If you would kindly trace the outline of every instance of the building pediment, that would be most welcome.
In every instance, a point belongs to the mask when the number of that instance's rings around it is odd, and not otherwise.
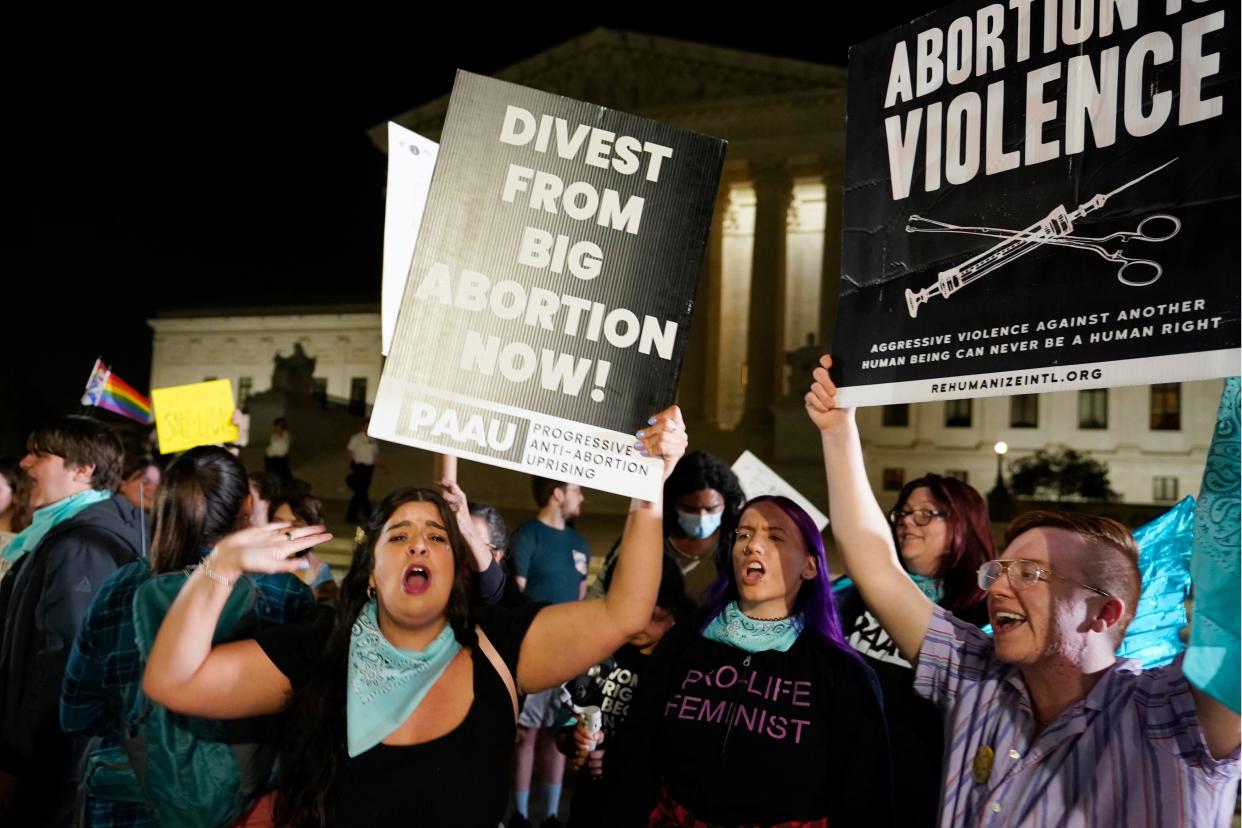
[[[535,55],[496,73],[499,79],[675,124],[685,121],[701,124],[706,113],[753,113],[756,104],[778,103],[788,109],[791,101],[806,102],[844,99],[845,69],[637,33],[599,28]],[[391,119],[425,136],[438,140],[449,101],[448,94]],[[383,123],[368,131],[374,142],[386,152],[387,130]]]

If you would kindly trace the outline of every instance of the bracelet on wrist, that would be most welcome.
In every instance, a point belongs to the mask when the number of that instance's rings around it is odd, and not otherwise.
[[[208,579],[227,588],[231,588],[235,584],[233,580],[213,570],[211,566],[212,560],[216,553],[216,549],[214,547],[202,560],[199,568]]]

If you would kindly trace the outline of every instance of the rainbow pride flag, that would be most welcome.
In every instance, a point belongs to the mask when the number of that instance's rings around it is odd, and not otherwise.
[[[149,425],[153,419],[151,401],[111,372],[110,368],[97,358],[88,381],[80,404],[87,406],[96,406]]]

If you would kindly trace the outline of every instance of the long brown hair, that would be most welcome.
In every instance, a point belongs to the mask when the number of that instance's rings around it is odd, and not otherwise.
[[[198,563],[203,549],[210,547],[235,529],[249,491],[245,469],[237,459],[224,449],[216,447],[197,447],[189,450],[176,459],[164,473],[156,501],[151,556],[152,568],[156,574],[177,571]]]
[[[293,828],[315,828],[328,825],[327,799],[336,775],[347,759],[345,710],[349,646],[353,623],[369,599],[368,590],[377,544],[385,525],[400,506],[416,501],[434,504],[446,529],[454,560],[455,576],[446,611],[447,621],[462,646],[474,646],[477,640],[469,620],[469,604],[472,585],[466,546],[449,505],[433,490],[409,487],[391,492],[372,513],[365,528],[365,537],[355,550],[351,566],[341,582],[333,629],[311,679],[295,690],[290,706],[280,758],[281,771],[274,813],[276,824]],[[403,792],[393,791],[392,796],[401,796]]]

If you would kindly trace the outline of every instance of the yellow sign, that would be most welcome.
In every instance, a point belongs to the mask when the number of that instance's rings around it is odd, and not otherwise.
[[[232,419],[235,410],[230,380],[221,379],[195,384],[152,389],[151,396],[160,450],[164,454],[176,453],[198,446],[237,441],[238,430]]]

